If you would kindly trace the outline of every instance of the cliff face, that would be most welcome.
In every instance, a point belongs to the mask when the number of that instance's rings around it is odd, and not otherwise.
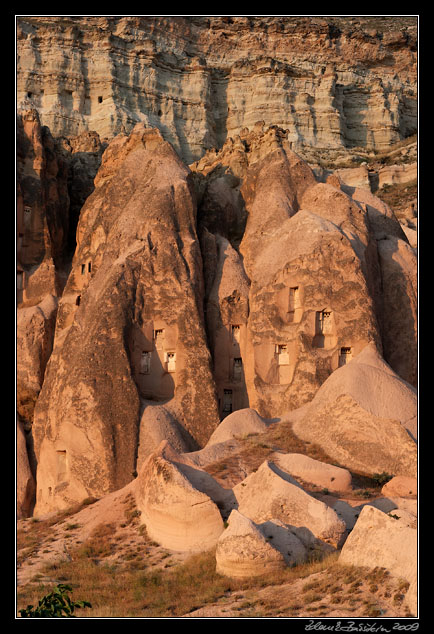
[[[386,154],[393,143],[402,163],[415,158],[416,144],[405,138],[415,132],[416,84],[414,19],[228,18],[104,18],[28,17],[18,22],[17,231],[18,416],[27,437],[31,469],[37,467],[36,514],[43,514],[91,496],[99,497],[126,485],[161,441],[169,439],[181,452],[203,447],[221,420],[231,412],[250,407],[269,420],[308,404],[328,378],[370,346],[401,378],[415,387],[417,378],[417,257],[391,207],[372,194],[373,167],[334,171],[311,166],[310,160],[326,155],[329,163],[360,150],[377,158]],[[404,167],[389,171],[389,179],[403,178]],[[23,484],[23,514],[32,507]]]
[[[222,146],[226,138],[239,134],[243,127],[251,127],[259,120],[288,129],[297,151],[328,150],[340,154],[359,146],[378,152],[416,132],[417,103],[416,86],[417,18],[407,17],[399,18],[207,17],[25,17],[18,20],[17,102],[37,107],[43,123],[49,127],[54,136],[74,136],[85,130],[94,130],[103,138],[111,138],[120,132],[129,132],[138,121],[158,128],[187,164],[199,159],[207,149]]]

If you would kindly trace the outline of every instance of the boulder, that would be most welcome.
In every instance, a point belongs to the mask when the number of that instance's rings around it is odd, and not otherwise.
[[[247,408],[233,412],[224,419],[212,434],[206,445],[207,448],[213,445],[229,440],[242,438],[250,434],[264,433],[268,428],[268,423],[253,409]]]
[[[365,505],[362,510],[354,528],[347,539],[339,556],[339,562],[348,565],[373,568],[378,567],[385,568],[393,577],[405,579],[411,585],[407,594],[407,602],[414,615],[416,615],[416,590],[418,542],[417,529],[408,527],[405,522],[390,516],[370,505]]]
[[[381,492],[385,496],[397,496],[399,497],[416,496],[417,494],[418,483],[417,478],[412,478],[404,476],[395,476],[386,483],[383,487]]]
[[[216,505],[208,495],[200,491],[174,462],[168,458],[167,453],[173,457],[173,453],[165,440],[145,461],[139,474],[136,487],[136,504],[141,513],[141,522],[145,524],[148,535],[161,546],[175,551],[192,552],[206,551],[214,547],[224,528],[222,517]]]
[[[270,540],[266,539],[255,523],[236,510],[232,510],[228,520],[228,526],[218,539],[216,551],[216,572],[234,578],[244,578],[260,576],[273,573],[284,568],[286,564],[283,556]]]
[[[257,524],[276,519],[292,527],[302,527],[325,545],[330,545],[335,548],[340,546],[346,530],[345,523],[339,519],[334,510],[310,495],[290,476],[282,471],[271,462],[265,461],[258,469],[233,488],[239,512],[248,517]]]
[[[302,454],[288,454],[276,452],[270,458],[278,467],[295,478],[314,485],[325,488],[331,491],[342,492],[351,490],[351,475],[349,471],[336,466],[318,461]]]

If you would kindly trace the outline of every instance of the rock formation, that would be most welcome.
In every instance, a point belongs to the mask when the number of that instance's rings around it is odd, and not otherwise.
[[[234,509],[229,517],[228,527],[219,538],[216,551],[216,571],[221,574],[237,578],[251,577],[269,574],[284,568],[286,564],[283,555],[265,537],[252,521],[242,515]]]
[[[141,512],[141,521],[145,524],[148,535],[162,546],[170,549],[194,552],[208,550],[214,547],[224,527],[222,517],[218,508],[210,497],[198,489],[173,461],[165,455],[166,442],[163,442],[148,458],[143,465],[138,478],[136,499],[138,507]]]
[[[252,127],[258,119],[287,128],[299,149],[327,151],[329,159],[357,145],[378,151],[414,133],[417,125],[417,17],[320,18],[295,16],[279,17],[256,16],[237,17],[163,16],[101,17],[19,17],[17,28],[17,100],[31,104],[40,111],[43,123],[57,136],[74,136],[86,130],[95,130],[101,137],[110,139],[120,132],[129,132],[138,121],[157,128],[188,164],[201,157],[204,150],[222,145],[226,138],[238,135],[243,127]]]
[[[67,284],[59,304],[54,345],[42,391],[35,412],[34,426],[35,448],[39,466],[36,512],[52,509],[89,495],[100,496],[126,484],[136,470],[140,418],[143,400],[153,399],[155,404],[169,402],[194,443],[190,450],[205,442],[219,421],[202,314],[203,281],[200,250],[195,227],[196,208],[188,170],[159,132],[138,125],[130,136],[119,136],[107,148],[95,181],[95,189],[82,210],[77,231],[77,246]]]
[[[332,509],[303,490],[299,484],[287,474],[283,473],[272,462],[264,462],[258,470],[250,475],[233,489],[239,512],[258,524],[275,519],[280,521],[289,526],[303,529],[303,536],[308,535],[307,539],[308,543],[320,544],[323,548],[329,546],[340,547],[346,528],[343,522]]]
[[[414,388],[398,377],[382,360],[373,346],[367,346],[363,351],[344,367],[335,371],[320,388],[310,404],[288,415],[294,419],[293,431],[302,438],[318,444],[334,459],[349,469],[370,474],[385,472],[394,475],[417,476],[417,447],[415,441],[417,434],[417,398]]]
[[[402,520],[391,517],[381,511],[370,506],[365,506],[362,511],[352,532],[346,541],[339,557],[339,561],[349,565],[386,568],[393,576],[404,579],[410,586],[406,599],[409,607],[414,615],[417,611],[417,531],[413,528],[409,528]]]
[[[352,486],[352,479],[349,471],[336,466],[320,462],[302,454],[286,454],[282,452],[277,452],[272,455],[272,460],[276,466],[296,479],[306,482],[331,491],[342,492],[351,490]]]
[[[162,547],[184,554],[216,549],[217,572],[235,578],[261,576],[342,548],[341,562],[386,567],[409,582],[409,610],[416,612],[417,438],[417,172],[416,19],[411,16],[322,17],[278,16],[27,16],[17,20],[17,517],[43,516],[91,498],[102,498],[91,517],[96,526],[98,510],[132,496],[148,536]],[[392,477],[377,498],[354,507],[352,479],[385,473]],[[279,449],[278,433],[287,429],[285,441],[303,449]],[[330,465],[303,454],[312,443]],[[395,208],[394,199],[404,186],[407,193]]]

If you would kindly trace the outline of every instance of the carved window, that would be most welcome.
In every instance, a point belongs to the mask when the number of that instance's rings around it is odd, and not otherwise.
[[[352,358],[352,348],[350,347],[341,347],[340,351],[339,360],[339,366],[342,366],[347,364]]]
[[[331,311],[321,311],[317,313],[318,334],[329,334],[331,331],[331,326],[332,322],[331,317]]]
[[[275,351],[277,355],[278,365],[289,365],[289,357],[288,348],[286,344],[279,344],[277,345],[276,346]]]
[[[233,363],[233,380],[236,381],[241,381],[242,377],[242,359],[240,358],[234,358]]]
[[[85,272],[85,268],[86,268],[85,264],[82,264],[81,267],[81,274],[83,275]]]
[[[294,312],[297,307],[298,307],[299,303],[299,287],[290,287],[289,291],[288,312]]]
[[[223,402],[223,412],[227,413],[232,412],[232,390],[228,389],[224,389]]]
[[[92,266],[91,262],[88,262],[88,271],[90,274]]]
[[[167,370],[169,372],[175,372],[176,370],[176,353],[172,352],[168,352],[165,356],[166,356]]]
[[[66,451],[57,451],[57,482],[60,483],[66,481],[67,477],[67,466]]]
[[[81,301],[81,295],[78,295],[76,299],[76,306],[79,306]]]
[[[154,331],[154,337],[155,345],[156,349],[161,349],[163,348],[164,338],[164,330],[162,329],[158,329]]]
[[[143,374],[150,374],[151,366],[151,352],[145,351],[144,350],[141,354],[140,363],[140,373]]]
[[[232,340],[234,344],[239,344],[240,342],[240,336],[241,330],[240,325],[232,325],[231,329],[232,335]]]
[[[98,103],[102,103],[103,99],[103,98],[102,96],[98,96]]]

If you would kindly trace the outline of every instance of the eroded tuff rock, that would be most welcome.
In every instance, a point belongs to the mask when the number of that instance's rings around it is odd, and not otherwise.
[[[339,557],[340,562],[354,566],[379,567],[385,568],[391,575],[406,580],[410,585],[405,599],[413,615],[417,614],[417,551],[418,537],[416,528],[409,528],[403,520],[391,517],[379,510],[367,505],[362,510],[354,528],[345,543]]]
[[[222,146],[226,138],[239,134],[243,126],[252,127],[258,119],[288,128],[298,148],[307,151],[326,150],[329,158],[355,145],[378,150],[414,133],[417,125],[417,17],[346,17],[342,18],[251,16],[228,17],[172,16],[130,16],[19,17],[17,28],[17,99],[31,104],[39,110],[44,125],[48,125],[55,136],[74,136],[85,130],[95,130],[101,137],[110,139],[120,132],[131,130],[138,121],[159,129],[187,163],[200,158],[206,149]]]
[[[303,481],[332,491],[343,492],[351,490],[351,475],[349,471],[336,466],[318,461],[302,454],[277,452],[271,455],[271,459],[276,466],[296,479],[300,479]]]
[[[371,474],[385,472],[395,475],[415,477],[417,472],[417,448],[415,440],[417,433],[417,398],[415,389],[395,374],[379,356],[374,346],[368,346],[345,366],[335,371],[320,388],[311,403],[288,415],[293,418],[293,430],[300,438],[320,445],[330,456],[348,469]]]
[[[346,186],[338,179],[333,184],[318,182],[309,166],[292,149],[284,130],[258,122],[251,131],[246,129],[238,136],[227,140],[220,152],[211,151],[191,166],[199,196],[198,218],[204,262],[207,324],[221,415],[249,405],[268,418],[282,414],[288,404],[294,409],[309,401],[331,373],[372,342],[383,355],[383,342],[395,336],[399,345],[412,348],[405,364],[387,347],[386,359],[408,378],[415,377],[416,323],[413,299],[406,321],[407,327],[402,333],[386,334],[390,323],[397,320],[405,309],[403,305],[393,306],[380,286],[388,285],[391,253],[380,258],[378,240],[385,238],[405,242],[406,238],[392,210],[369,192]],[[412,279],[408,272],[412,264],[397,271],[400,288],[408,290]],[[222,219],[217,227],[216,218]]]
[[[258,524],[275,519],[280,521],[287,525],[302,530],[296,534],[306,543],[320,545],[325,549],[340,546],[345,535],[346,527],[344,523],[332,509],[310,495],[289,475],[283,472],[271,462],[266,461],[243,481],[233,488],[239,512]]]
[[[64,269],[66,263],[69,219],[68,171],[66,162],[56,150],[55,142],[48,128],[41,125],[37,110],[30,109],[18,113],[16,142],[17,148],[17,295],[18,305],[32,305],[41,302],[48,293],[56,297],[61,294],[66,279]]]
[[[203,285],[201,255],[195,227],[195,201],[189,180],[189,171],[157,130],[138,125],[129,137],[120,135],[107,147],[95,181],[95,190],[86,201],[77,230],[77,246],[67,284],[59,304],[53,352],[47,367],[44,384],[35,410],[34,431],[36,456],[38,460],[38,483],[36,512],[40,513],[92,495],[100,496],[124,485],[131,480],[136,469],[139,435],[139,421],[142,399],[154,399],[157,404],[172,401],[181,410],[180,421],[198,447],[206,441],[219,421],[202,314]]]
[[[216,572],[225,575],[235,578],[246,578],[269,574],[284,568],[286,564],[283,556],[279,550],[275,548],[271,540],[267,540],[263,534],[255,524],[236,510],[232,510],[228,520],[228,526],[218,540],[216,551]]]
[[[144,462],[135,487],[137,505],[141,513],[141,520],[146,526],[147,533],[151,538],[164,547],[174,550],[195,552],[208,550],[214,547],[224,528],[221,514],[217,506],[209,496],[196,487],[181,466],[175,463],[176,455],[165,440]]]
[[[32,514],[33,508],[35,501],[35,479],[30,466],[27,449],[25,432],[21,421],[17,417],[17,425],[16,464],[16,469],[17,489],[16,493],[17,515],[17,519],[28,517]]]
[[[379,237],[408,244],[392,211],[371,196],[337,182],[318,183],[308,164],[292,151],[285,130],[259,122],[253,129],[227,141],[220,152],[212,152],[188,169],[158,131],[139,124],[129,136],[120,134],[107,146],[90,196],[82,210],[76,236],[77,246],[68,280],[58,307],[54,347],[35,411],[35,449],[38,462],[38,513],[93,495],[98,496],[125,485],[167,432],[183,454],[204,446],[222,418],[235,410],[252,408],[268,420],[310,402],[326,379],[370,344],[382,357],[386,309],[393,302],[383,301],[378,272],[383,271],[383,285],[402,283],[400,292],[407,293],[412,263],[408,258],[388,276],[385,272],[394,265],[386,250],[379,257]],[[415,312],[400,337],[414,342]],[[160,431],[151,427],[153,402],[160,408]],[[99,148],[97,137],[88,137],[83,142]]]

